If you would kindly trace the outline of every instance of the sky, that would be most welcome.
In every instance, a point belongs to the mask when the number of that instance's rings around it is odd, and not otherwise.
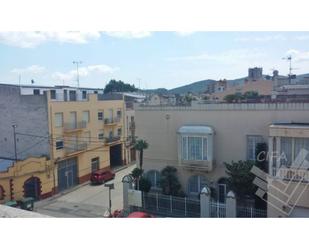
[[[80,61],[79,71],[81,87],[93,87],[104,88],[110,79],[120,80],[132,84],[143,89],[162,88],[170,89],[205,79],[233,79],[247,76],[248,67],[263,67],[263,74],[271,74],[273,69],[277,69],[282,76],[288,74],[288,62],[284,58],[291,54],[295,74],[309,73],[309,32],[146,32],[102,32],[92,31],[90,32],[0,32],[0,83],[18,84],[20,79],[21,84],[30,84],[32,78],[37,85],[63,85],[76,86],[76,65],[72,61]]]

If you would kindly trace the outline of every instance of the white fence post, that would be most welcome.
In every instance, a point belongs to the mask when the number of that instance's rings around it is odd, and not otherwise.
[[[187,206],[186,197],[184,197],[184,201],[185,213],[185,218],[187,215]]]
[[[206,217],[210,217],[210,208],[211,210],[210,201],[210,189],[208,187],[204,187],[201,192],[200,197],[200,217],[204,218]]]
[[[156,193],[156,204],[157,212],[159,210],[158,199],[158,193]]]
[[[170,211],[172,214],[172,195],[170,195]]]
[[[228,195],[227,193],[226,202],[226,217],[231,218],[236,217],[236,200],[235,195],[233,191],[229,191]]]

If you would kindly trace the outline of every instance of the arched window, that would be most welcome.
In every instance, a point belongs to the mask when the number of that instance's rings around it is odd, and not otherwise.
[[[3,187],[0,185],[0,200],[3,200],[5,196],[5,192]]]
[[[189,195],[198,196],[203,188],[206,186],[208,186],[208,183],[206,177],[198,175],[193,175],[195,176],[191,176],[188,181],[188,193]]]
[[[148,178],[151,183],[152,188],[160,188],[160,172],[156,170],[151,170],[146,173],[147,180]]]

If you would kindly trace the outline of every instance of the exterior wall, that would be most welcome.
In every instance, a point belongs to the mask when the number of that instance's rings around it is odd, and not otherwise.
[[[41,155],[49,156],[48,129],[48,122],[47,101],[45,95],[37,96],[36,95],[28,96],[20,95],[20,90],[18,86],[8,85],[0,85],[0,113],[1,119],[0,124],[0,156],[14,158],[14,142],[12,125],[17,124],[16,133],[33,134],[43,137],[37,137],[21,135],[16,135],[17,143],[17,155],[18,159],[24,159],[30,156],[43,156]]]
[[[78,165],[78,175],[79,183],[89,180],[91,172],[91,159],[99,156],[100,168],[110,168],[110,146],[118,144],[122,144],[122,153],[123,163],[127,163],[125,159],[126,151],[125,145],[126,135],[125,116],[126,118],[125,104],[123,100],[98,100],[96,94],[89,94],[87,101],[52,101],[48,93],[49,103],[49,117],[50,121],[49,128],[53,143],[52,150],[52,155],[55,160],[61,160],[73,157],[77,157]],[[81,124],[83,111],[89,111],[89,121],[85,127],[74,129],[66,129],[65,125],[71,123],[70,116],[70,112],[76,112],[76,122]],[[104,137],[107,138],[111,130],[116,137],[118,128],[122,129],[121,137],[118,141],[108,144],[104,141],[99,140],[98,135],[103,129],[104,133]],[[105,124],[104,120],[109,117],[109,109],[113,109],[113,117],[117,117],[117,110],[121,109],[121,119],[113,124]],[[63,113],[63,119],[64,127],[55,127],[55,113]],[[64,141],[64,148],[56,151],[56,140],[61,137]],[[85,148],[72,152],[68,152],[68,149],[72,149],[77,144],[86,144]],[[103,120],[98,120],[98,111],[104,111],[104,116]],[[72,136],[77,136],[77,143],[73,141]],[[88,132],[90,132],[90,140],[87,139]]]
[[[145,171],[153,169],[161,170],[167,165],[172,165],[177,167],[180,179],[185,191],[187,187],[187,182],[189,177],[196,174],[206,176],[209,182],[215,182],[220,178],[225,176],[225,168],[223,163],[240,160],[246,160],[247,146],[247,135],[260,135],[264,138],[264,142],[268,142],[269,130],[269,125],[275,122],[309,122],[309,104],[207,104],[188,107],[137,107],[135,112],[136,118],[136,126],[137,136],[148,141],[149,147],[144,153],[144,166]],[[208,173],[196,170],[191,170],[185,169],[177,160],[178,147],[177,140],[177,130],[184,125],[206,125],[211,127],[215,130],[214,141],[214,169]]]
[[[232,86],[228,87],[225,91],[212,94],[211,95],[211,99],[215,99],[220,101],[224,100],[225,95],[234,94],[238,92],[244,93],[250,91],[256,91],[261,95],[271,95],[274,85],[274,81],[268,80],[259,80],[257,81],[251,81],[244,84],[240,86]]]
[[[39,158],[31,157],[23,161],[19,161],[12,166],[6,171],[0,172],[0,184],[3,188],[5,192],[5,198],[2,200],[0,200],[0,203],[4,203],[12,198],[13,199],[18,200],[24,197],[24,184],[29,178],[34,177],[38,177],[41,182],[41,192],[40,198],[42,199],[48,197],[52,195],[54,191],[54,186],[53,168],[50,160],[43,157]]]

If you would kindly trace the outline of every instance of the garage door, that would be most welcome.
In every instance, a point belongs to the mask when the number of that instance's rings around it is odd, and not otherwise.
[[[70,188],[78,184],[77,175],[77,159],[75,158],[73,158],[71,159],[64,160],[58,163],[58,191],[62,191]]]

